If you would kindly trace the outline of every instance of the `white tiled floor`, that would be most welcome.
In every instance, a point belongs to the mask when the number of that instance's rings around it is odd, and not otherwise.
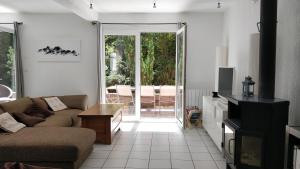
[[[161,169],[226,169],[225,161],[222,155],[218,150],[210,138],[203,129],[189,129],[182,131],[179,129],[176,123],[153,123],[149,122],[133,123],[127,122],[122,124],[121,130],[116,136],[112,145],[107,145],[95,144],[93,152],[85,162],[81,168],[82,169]]]

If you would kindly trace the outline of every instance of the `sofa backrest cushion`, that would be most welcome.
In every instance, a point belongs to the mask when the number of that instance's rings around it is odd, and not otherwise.
[[[32,98],[33,103],[37,104],[38,106],[46,110],[50,110],[48,105],[44,99],[40,97],[36,97],[38,98]]]
[[[24,124],[28,127],[32,127],[38,123],[39,123],[43,121],[45,121],[45,119],[40,117],[31,116],[24,113],[12,113],[13,117],[19,122]]]
[[[31,107],[33,102],[31,100],[29,97],[25,97],[25,98],[18,99],[14,101],[4,103],[0,104],[0,106],[5,112],[14,113],[12,112],[17,113],[24,113],[27,109]]]
[[[4,111],[0,106],[0,114],[4,113]]]
[[[77,109],[86,110],[87,106],[87,95],[68,95],[66,96],[58,96],[59,99],[69,108],[73,109]]]
[[[25,113],[28,115],[37,117],[46,118],[52,115],[54,115],[54,112],[50,111],[49,109],[45,109],[39,105],[35,103],[33,103],[31,107],[28,109],[27,109]]]

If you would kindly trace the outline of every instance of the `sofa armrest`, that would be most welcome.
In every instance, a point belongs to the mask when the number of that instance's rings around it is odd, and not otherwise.
[[[59,99],[69,108],[85,110],[87,109],[87,97],[89,96],[85,95],[67,95],[65,96],[58,96]]]

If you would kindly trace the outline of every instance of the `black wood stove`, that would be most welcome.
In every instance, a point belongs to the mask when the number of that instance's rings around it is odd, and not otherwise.
[[[223,150],[227,163],[227,168],[236,169],[283,169],[284,159],[285,124],[287,126],[288,118],[289,101],[278,99],[264,99],[257,97],[242,97],[232,96],[227,98],[229,99],[228,107],[228,119],[225,120],[223,124]]]
[[[277,0],[261,0],[261,16],[259,25],[260,29],[260,37],[259,82],[259,95],[256,97],[250,97],[234,96],[228,97],[228,119],[225,120],[222,126],[223,128],[223,151],[227,161],[227,169],[284,169],[284,150],[285,126],[288,122],[289,102],[285,100],[278,99],[274,99],[276,60],[276,37],[277,15]]]

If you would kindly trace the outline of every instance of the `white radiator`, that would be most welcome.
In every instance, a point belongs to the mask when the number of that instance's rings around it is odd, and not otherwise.
[[[199,106],[197,107],[202,108],[203,96],[208,96],[212,95],[212,91],[214,90],[211,89],[186,89],[186,106]]]

